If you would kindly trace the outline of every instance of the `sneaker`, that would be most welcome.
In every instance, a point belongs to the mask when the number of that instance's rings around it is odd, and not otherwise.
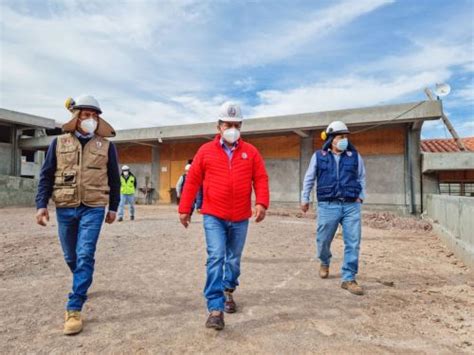
[[[219,331],[223,329],[225,325],[224,320],[224,316],[223,312],[217,311],[212,311],[209,315],[209,316],[205,324],[206,328],[211,328]]]
[[[358,283],[354,280],[352,281],[348,281],[342,282],[341,287],[342,288],[347,290],[351,293],[357,295],[363,295],[364,293],[364,292],[361,286],[357,284]]]
[[[83,324],[80,311],[76,311],[68,310],[65,314],[65,321],[63,333],[66,335],[72,335],[77,334],[81,332],[83,328]]]
[[[320,264],[320,268],[319,273],[320,278],[324,279],[328,278],[329,274],[329,266]]]
[[[227,289],[224,293],[226,299],[224,305],[224,311],[227,313],[234,313],[237,311],[237,307],[235,302],[233,298],[233,291],[235,291],[231,289]]]

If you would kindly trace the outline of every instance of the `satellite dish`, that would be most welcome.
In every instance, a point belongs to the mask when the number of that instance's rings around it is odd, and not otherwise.
[[[450,85],[446,83],[437,83],[435,86],[435,94],[440,97],[446,96],[450,93],[451,89]]]

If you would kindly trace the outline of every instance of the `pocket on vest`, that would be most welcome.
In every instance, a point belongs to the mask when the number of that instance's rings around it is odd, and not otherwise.
[[[54,189],[52,197],[53,201],[58,203],[65,202],[69,202],[74,200],[75,198],[75,189],[73,188],[61,188],[59,189]]]
[[[322,194],[326,195],[327,194],[331,194],[334,189],[335,188],[330,186],[328,187],[317,187],[317,192],[318,194]]]
[[[71,152],[63,152],[63,151],[59,153],[57,158],[58,160],[58,166],[59,164],[64,165],[71,165],[78,164],[78,154],[75,150]]]
[[[55,174],[55,179],[54,181],[55,185],[66,186],[75,185],[76,181],[77,172],[75,171],[63,171]]]
[[[84,192],[84,196],[83,201],[86,204],[103,205],[108,203],[109,197],[109,191],[101,188],[97,189],[91,188],[86,188]]]

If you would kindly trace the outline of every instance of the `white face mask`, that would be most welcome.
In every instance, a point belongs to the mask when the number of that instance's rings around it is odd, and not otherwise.
[[[85,132],[89,134],[94,133],[96,129],[98,124],[97,121],[91,118],[81,121],[81,129]]]
[[[130,175],[129,174],[129,171],[123,171],[123,175],[126,176]]]
[[[240,137],[240,131],[237,129],[233,127],[228,129],[227,129],[223,132],[223,136],[222,134],[224,140],[231,144],[235,143]]]

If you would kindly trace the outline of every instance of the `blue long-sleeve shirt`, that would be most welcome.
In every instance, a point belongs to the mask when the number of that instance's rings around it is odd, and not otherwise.
[[[40,176],[36,198],[36,208],[47,208],[48,202],[52,195],[54,183],[54,177],[57,167],[57,159],[56,155],[57,137],[51,143],[48,149],[43,165],[41,169]],[[116,212],[120,201],[120,189],[121,185],[119,168],[116,147],[111,141],[108,152],[108,161],[107,165],[108,177],[108,184],[110,188],[109,197],[109,210]],[[88,137],[78,136],[79,141],[83,147],[92,137]]]
[[[304,179],[303,186],[302,197],[301,199],[303,204],[310,203],[310,196],[312,189],[316,186],[317,176],[317,158],[315,152],[312,157]],[[366,172],[364,162],[360,154],[358,154],[358,181],[362,188],[359,197],[361,200],[365,200],[366,184]],[[336,161],[336,168],[339,169],[339,165],[340,155],[334,154],[330,151],[327,152],[333,155]],[[337,176],[339,176],[339,171],[337,171]]]

